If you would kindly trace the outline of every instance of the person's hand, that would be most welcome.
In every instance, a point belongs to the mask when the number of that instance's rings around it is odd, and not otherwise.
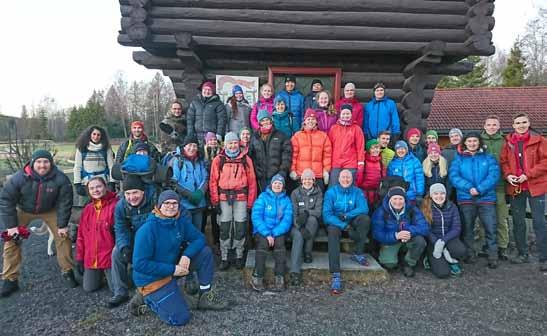
[[[356,186],[360,186],[363,183],[364,179],[364,165],[362,164],[358,166],[356,174]]]
[[[327,171],[323,171],[323,180],[325,185],[328,185],[329,181],[329,172]]]
[[[516,186],[517,184],[518,177],[515,175],[508,175],[506,178],[507,182],[513,186]]]
[[[125,246],[120,251],[120,256],[123,263],[127,264],[131,262],[131,250],[129,247]]]
[[[516,182],[518,183],[522,183],[528,180],[527,176],[524,174],[520,175],[518,178],[517,176]]]
[[[266,238],[268,242],[269,247],[273,247],[275,242],[275,240],[273,236],[270,236],[266,237]]]
[[[295,223],[296,221],[296,225],[300,228],[304,226],[308,218],[308,214],[304,211],[301,211],[296,218]]]
[[[18,227],[14,227],[16,228],[11,228],[7,229],[7,234],[12,237],[17,234],[19,234],[19,232]]]
[[[295,181],[298,180],[298,176],[296,172],[297,171],[291,171],[289,175],[290,178]]]
[[[215,206],[215,210],[216,214],[220,216],[222,214],[222,210],[220,204],[219,204]]]
[[[190,262],[191,262],[190,258],[186,256],[182,256],[179,261],[178,265],[184,269],[187,273],[189,272]]]
[[[60,228],[57,230],[59,237],[64,238],[68,236],[68,228],[66,227],[64,228]]]
[[[397,240],[402,240],[400,241],[405,242],[411,239],[411,235],[409,231],[404,230],[402,231],[397,232],[396,236]]]
[[[472,197],[473,196],[478,196],[480,194],[477,189],[473,187],[473,189],[472,187],[469,191]]]
[[[183,267],[179,265],[175,265],[175,270],[173,274],[174,276],[181,277],[186,275],[187,273],[188,275],[188,271],[183,268]]]
[[[347,220],[347,216],[343,213],[341,214],[339,214],[338,217],[341,221],[345,222]]]
[[[173,140],[174,138],[174,140],[178,138],[178,134],[174,129],[169,135]]]

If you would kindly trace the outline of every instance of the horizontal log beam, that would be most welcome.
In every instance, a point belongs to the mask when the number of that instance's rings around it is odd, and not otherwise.
[[[172,58],[155,56],[145,51],[134,51],[132,55],[135,62],[139,64],[144,66],[149,69],[183,69],[185,66],[183,62],[179,58],[173,57]]]
[[[366,88],[368,89],[360,88],[356,88],[356,94],[357,98],[362,102],[367,102],[371,99],[373,95],[372,88]],[[399,103],[406,93],[401,89],[392,89],[386,88],[386,95]],[[424,103],[431,103],[434,95],[434,89],[427,89],[423,91],[424,95]]]

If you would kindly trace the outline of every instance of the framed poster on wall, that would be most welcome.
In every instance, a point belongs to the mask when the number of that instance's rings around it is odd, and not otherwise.
[[[243,91],[245,98],[251,106],[255,104],[258,98],[259,81],[258,77],[235,76],[225,75],[216,75],[216,83],[217,93],[223,103],[226,103],[228,99],[232,96],[232,89],[234,85],[240,85]]]

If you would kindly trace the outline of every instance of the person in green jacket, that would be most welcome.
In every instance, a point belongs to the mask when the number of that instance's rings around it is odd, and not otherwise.
[[[390,150],[389,146],[391,139],[391,132],[387,130],[381,132],[378,137],[378,141],[381,147],[381,153],[382,163],[384,167],[387,167],[395,155],[395,153],[391,148]]]
[[[507,249],[509,242],[508,208],[505,197],[505,182],[503,177],[501,177],[496,187],[496,212],[498,224],[497,227],[497,232],[498,254],[500,260],[508,260]],[[505,141],[500,129],[500,121],[497,115],[492,115],[487,117],[484,123],[484,129],[481,135],[484,145],[484,150],[494,156],[499,164],[500,158],[500,152]]]

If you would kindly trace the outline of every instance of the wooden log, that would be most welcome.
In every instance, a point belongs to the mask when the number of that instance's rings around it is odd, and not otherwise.
[[[184,64],[179,58],[173,57],[165,57],[155,56],[145,51],[134,51],[132,55],[135,62],[146,67],[150,69],[179,69],[184,68]]]
[[[372,88],[368,88],[366,89],[362,88],[358,88],[356,91],[356,95],[360,101],[366,102],[370,100],[373,96]],[[401,101],[405,94],[405,92],[401,89],[389,89],[389,87],[386,91],[386,96],[387,96],[398,102]],[[434,94],[435,89],[423,89],[424,102],[429,103],[432,101]]]
[[[372,87],[378,82],[382,82],[388,87],[400,87],[404,79],[401,73],[392,73],[370,72],[343,72],[343,76],[342,81],[345,83],[350,82],[354,83],[358,87]]]
[[[464,15],[415,14],[410,13],[374,12],[359,12],[327,11],[319,12],[283,10],[261,10],[241,8],[237,9],[225,9],[221,10],[209,8],[173,7],[154,7],[149,10],[148,15],[153,18],[188,19],[201,19],[235,21],[285,23],[321,25],[389,27],[418,28],[434,28],[463,29],[468,22],[468,18]],[[121,6],[122,16],[130,17],[132,6]]]

